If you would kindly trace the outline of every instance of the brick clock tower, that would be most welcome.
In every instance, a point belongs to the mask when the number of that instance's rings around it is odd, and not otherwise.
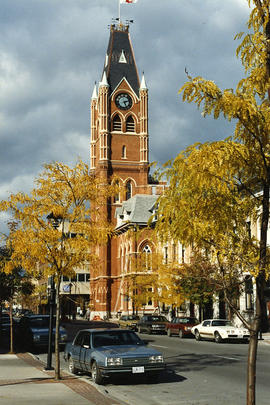
[[[152,188],[149,182],[148,113],[148,91],[145,81],[144,75],[139,79],[129,32],[129,26],[121,24],[110,26],[110,37],[103,70],[98,88],[94,87],[91,102],[91,123],[90,168],[92,174],[103,177],[105,181],[109,182],[112,176],[116,175],[122,183],[125,193],[109,203],[107,208],[108,218],[116,223],[115,214],[116,210],[127,200],[138,194],[143,195],[152,194]],[[107,246],[100,247],[98,253],[100,260],[100,268],[90,270],[90,306],[93,313],[102,315],[109,315],[117,310],[115,303],[119,288],[120,269],[118,265],[119,249],[119,241],[116,235],[108,242]]]

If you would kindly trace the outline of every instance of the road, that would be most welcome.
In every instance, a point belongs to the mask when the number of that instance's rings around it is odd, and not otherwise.
[[[158,349],[163,353],[168,368],[163,374],[157,384],[146,384],[143,378],[129,378],[124,380],[117,379],[109,382],[104,386],[96,387],[103,393],[117,398],[130,405],[231,405],[245,405],[246,377],[246,365],[248,345],[244,343],[224,343],[218,344],[208,341],[202,341],[198,342],[193,339],[180,339],[176,337],[170,337],[159,335],[152,335],[140,334],[141,338],[146,340],[148,344]],[[269,405],[270,345],[264,342],[260,342],[258,351],[257,368],[257,405]],[[37,355],[42,361],[46,362],[46,353],[41,353]],[[85,374],[83,378],[91,382],[91,377]],[[61,360],[61,367],[67,369],[64,360]]]

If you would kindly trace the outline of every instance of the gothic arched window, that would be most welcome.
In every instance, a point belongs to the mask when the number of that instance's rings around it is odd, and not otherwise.
[[[152,251],[151,247],[147,244],[145,245],[144,246],[142,250],[143,256],[143,258],[144,266],[146,270],[151,270],[152,266]]]
[[[114,203],[116,203],[120,201],[120,193],[118,192],[114,197]],[[115,183],[116,186],[119,187],[119,184],[118,179]]]
[[[121,131],[122,129],[122,125],[121,120],[118,114],[113,118],[112,129],[114,131]]]
[[[131,181],[128,181],[126,184],[126,200],[127,200],[132,197],[132,185]]]
[[[126,121],[126,131],[129,132],[135,132],[135,124],[134,120],[132,116],[129,116]]]

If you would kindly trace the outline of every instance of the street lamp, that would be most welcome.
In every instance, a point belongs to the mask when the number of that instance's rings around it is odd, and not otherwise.
[[[55,289],[54,276],[49,276],[48,279],[48,285],[47,289],[48,289],[49,313],[49,329],[48,344],[47,363],[46,367],[43,369],[48,370],[53,370],[52,363],[52,354],[53,332],[53,326],[54,328],[53,321],[54,312],[55,300],[55,294],[56,290]],[[47,216],[48,221],[50,222],[54,229],[58,228],[60,222],[60,218],[58,218],[54,217],[53,213],[52,213]]]
[[[55,292],[54,277],[49,275],[48,280],[48,297],[50,310],[49,317],[49,332],[48,347],[47,362],[47,366],[43,369],[48,370],[53,370],[52,363],[52,349],[53,329],[53,317],[55,301]]]

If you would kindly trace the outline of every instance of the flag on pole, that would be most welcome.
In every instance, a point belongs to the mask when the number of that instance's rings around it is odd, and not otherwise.
[[[121,5],[122,4],[125,3],[129,4],[130,3],[135,3],[138,1],[136,0],[120,0]]]

